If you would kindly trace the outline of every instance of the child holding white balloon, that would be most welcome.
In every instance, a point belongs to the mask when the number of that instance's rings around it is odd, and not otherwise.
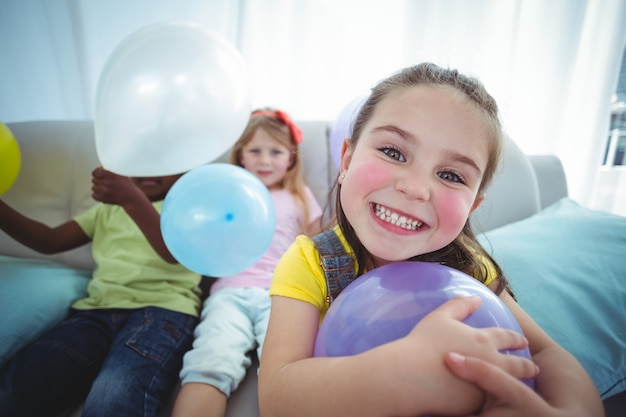
[[[284,111],[267,108],[255,111],[251,114],[247,127],[233,147],[231,154],[231,163],[243,167],[257,176],[268,188],[273,201],[276,215],[276,225],[273,240],[263,256],[253,265],[241,273],[232,276],[219,278],[212,286],[210,295],[205,301],[196,331],[192,349],[185,354],[183,367],[180,374],[182,386],[172,412],[172,416],[224,416],[228,398],[243,379],[251,361],[248,353],[256,347],[257,357],[261,356],[270,307],[269,288],[276,263],[299,234],[314,235],[320,231],[322,210],[311,191],[302,178],[298,146],[302,140],[302,132]]]
[[[175,260],[164,243],[160,229],[160,211],[167,192],[182,174],[157,177],[127,178],[98,167],[92,172],[92,196],[99,203],[69,222],[53,227],[26,217],[0,200],[0,228],[20,243],[42,253],[57,253],[91,243],[96,266],[87,289],[88,295],[74,303],[65,319],[21,350],[0,369],[0,409],[3,417],[54,415],[84,403],[82,416],[156,416],[158,408],[176,384],[183,356],[191,344],[200,306],[200,275],[189,270]]]
[[[553,341],[516,303],[497,264],[478,243],[470,229],[469,216],[483,200],[484,192],[496,169],[503,140],[497,105],[478,80],[431,64],[422,64],[402,70],[376,85],[355,118],[351,138],[343,144],[336,200],[337,225],[333,228],[346,252],[352,256],[350,268],[356,277],[383,265],[407,260],[443,263],[474,277],[497,293],[515,316],[526,337],[504,328],[473,328],[461,322],[481,304],[478,296],[452,299],[430,313],[405,337],[348,357],[313,357],[319,325],[329,307],[329,292],[317,247],[311,239],[300,236],[278,263],[271,288],[271,313],[260,367],[259,398],[262,416],[363,416],[481,415],[486,416],[603,416],[602,404],[593,383],[577,360]],[[528,346],[534,361],[501,352],[506,349],[522,349]],[[522,382],[521,378],[536,378],[536,392]]]

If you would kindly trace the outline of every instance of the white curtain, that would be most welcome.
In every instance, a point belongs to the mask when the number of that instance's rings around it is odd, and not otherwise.
[[[115,46],[130,33],[152,22],[180,20],[198,22],[227,38],[242,53],[251,76],[253,105],[282,107],[298,119],[333,120],[346,104],[365,93],[375,82],[402,67],[425,60],[456,68],[481,79],[500,104],[505,128],[526,153],[556,153],[564,163],[572,197],[588,205],[595,176],[603,154],[608,130],[611,97],[615,89],[626,38],[626,0],[206,0],[0,0],[0,121],[7,122],[38,119],[91,119],[96,85],[102,66]]]

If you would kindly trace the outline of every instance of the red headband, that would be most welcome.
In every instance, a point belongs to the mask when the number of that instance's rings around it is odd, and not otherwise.
[[[303,139],[303,135],[301,130],[293,121],[288,114],[281,110],[270,111],[268,110],[260,110],[252,113],[251,117],[260,116],[270,116],[274,117],[285,124],[289,129],[291,133],[292,138],[295,144],[300,144]]]

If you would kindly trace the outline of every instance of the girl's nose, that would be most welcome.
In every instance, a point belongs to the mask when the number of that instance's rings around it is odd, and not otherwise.
[[[431,189],[429,180],[414,174],[413,175],[407,174],[397,179],[396,184],[396,189],[405,196],[408,200],[429,200]]]
[[[261,152],[259,158],[260,162],[263,163],[270,163],[270,162],[272,158],[270,153],[268,152]]]

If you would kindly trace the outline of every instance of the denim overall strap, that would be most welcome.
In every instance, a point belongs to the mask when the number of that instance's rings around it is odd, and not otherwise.
[[[320,255],[321,262],[320,264],[325,274],[327,290],[327,296],[326,301],[329,305],[345,287],[351,283],[354,279],[353,259],[345,250],[339,238],[334,231],[331,229],[314,236],[312,239]]]

